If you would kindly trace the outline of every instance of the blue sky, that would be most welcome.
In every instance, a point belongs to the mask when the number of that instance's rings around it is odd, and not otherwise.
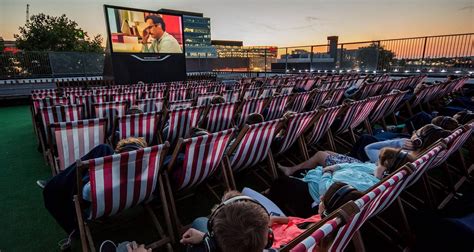
[[[51,15],[65,14],[76,22],[91,35],[98,34],[105,35],[106,30],[102,4],[109,4],[155,10],[163,8],[200,12],[211,19],[212,39],[229,40],[243,40],[245,45],[265,45],[288,46],[319,44],[325,43],[327,36],[338,35],[340,41],[344,42],[379,39],[418,36],[474,32],[474,1],[469,0],[334,0],[220,0],[114,0],[97,1],[93,0],[0,0],[0,35],[5,39],[13,39],[13,34],[18,32],[18,26],[24,25],[26,4],[30,3],[30,14],[45,13]]]

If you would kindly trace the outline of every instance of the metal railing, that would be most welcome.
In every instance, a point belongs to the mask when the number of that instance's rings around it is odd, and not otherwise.
[[[198,57],[186,58],[187,72],[220,72],[245,73],[249,76],[259,75],[254,73],[342,72],[353,71],[374,72],[409,73],[472,74],[474,70],[474,33],[418,37],[344,43],[331,46],[330,44],[278,48],[276,53],[263,49],[260,54],[256,53],[248,54],[237,52],[220,58],[213,55]],[[95,76],[103,74],[105,54],[68,52],[19,52],[15,53],[0,53],[0,79],[82,76]]]

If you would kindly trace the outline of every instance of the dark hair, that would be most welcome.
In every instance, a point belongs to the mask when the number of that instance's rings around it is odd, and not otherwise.
[[[264,121],[264,119],[262,115],[258,113],[250,113],[252,114],[248,115],[245,121],[245,124],[251,125],[253,124],[260,123]]]
[[[343,195],[339,196],[342,198],[336,200],[335,201],[333,197],[338,190],[347,185],[346,183],[338,182],[334,182],[328,189],[324,195],[324,196],[322,200],[324,205],[326,209],[325,211],[326,213],[330,213],[336,210],[349,201],[354,200],[356,200],[365,194],[355,189],[348,192]]]
[[[379,164],[383,165],[386,169],[384,173],[384,175],[390,174],[403,165],[408,162],[412,162],[417,159],[416,158],[413,154],[407,152],[400,148],[385,147],[381,149],[380,154]]]
[[[472,120],[474,120],[474,113],[471,111],[467,110],[463,110],[455,114],[453,117],[459,124],[464,124],[468,123]]]
[[[454,130],[459,127],[459,125],[457,121],[454,118],[446,116],[438,116],[434,118],[433,118],[431,122],[433,124],[442,128],[446,130],[450,130],[450,131]]]
[[[421,140],[421,145],[420,143],[417,147],[416,145],[417,150],[423,151],[425,149],[440,139],[449,136],[451,132],[443,129],[440,127],[433,124],[428,124],[415,131],[417,138]]]
[[[244,252],[248,251],[253,252],[262,251],[265,247],[265,237],[268,230],[269,216],[265,209],[257,204],[247,201],[242,201],[223,206],[215,215],[212,222],[212,231],[217,234],[215,238],[218,246],[223,252],[227,251]],[[241,194],[235,191],[230,191],[224,195],[223,200],[224,201]]]
[[[166,31],[166,26],[164,22],[164,21],[161,16],[155,15],[149,15],[145,17],[145,22],[149,19],[151,19],[155,25],[158,24],[160,24],[163,31]]]

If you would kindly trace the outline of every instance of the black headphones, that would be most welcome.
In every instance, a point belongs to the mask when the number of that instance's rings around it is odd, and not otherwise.
[[[383,177],[385,177],[387,176],[393,171],[402,165],[409,153],[406,151],[402,149],[400,149],[397,153],[395,160],[390,167],[386,169],[383,173]]]
[[[327,213],[328,208],[333,208],[333,206],[335,206],[347,195],[351,192],[354,191],[358,191],[353,186],[346,184],[338,189],[331,197],[327,202],[326,208],[323,214],[324,217],[328,215],[328,211]]]
[[[215,234],[212,229],[215,216],[217,216],[218,212],[224,207],[233,203],[245,201],[253,203],[260,206],[270,218],[268,212],[264,206],[260,203],[254,199],[248,196],[240,195],[241,196],[236,196],[226,200],[217,206],[217,207],[211,214],[208,221],[207,225],[208,229],[208,233],[205,235],[204,244],[206,248],[206,251],[220,251],[217,245],[215,238]],[[268,232],[267,243],[264,249],[269,249],[273,246],[274,236],[272,229],[268,227]]]
[[[438,126],[430,124],[433,126],[431,128],[427,130],[424,134],[418,134],[418,130],[415,130],[414,133],[416,136],[416,138],[412,140],[412,142],[415,147],[415,148],[419,148],[423,146],[423,138],[437,131],[442,130],[442,128]]]

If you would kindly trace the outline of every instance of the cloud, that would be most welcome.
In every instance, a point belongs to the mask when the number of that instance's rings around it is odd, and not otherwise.
[[[467,11],[465,10],[469,11],[473,11],[474,9],[474,5],[469,5],[465,6],[459,9],[459,11]]]
[[[320,21],[321,19],[317,17],[313,16],[307,16],[306,15],[305,20],[309,22],[316,21]]]

